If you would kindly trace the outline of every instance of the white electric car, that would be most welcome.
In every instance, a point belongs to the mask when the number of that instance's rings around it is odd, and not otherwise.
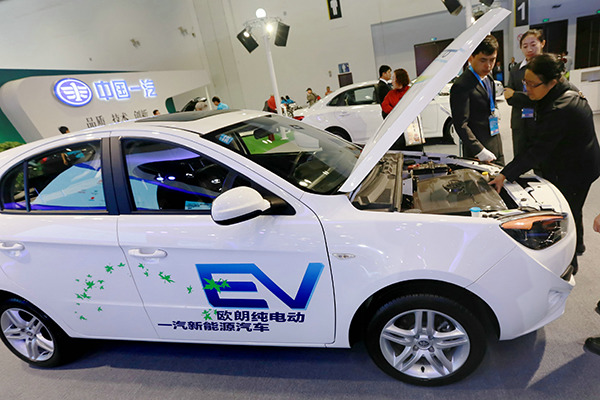
[[[342,348],[362,339],[376,364],[391,376],[413,384],[438,385],[460,380],[475,369],[485,354],[489,334],[506,341],[540,328],[561,315],[574,282],[569,265],[575,248],[575,229],[567,203],[556,187],[535,176],[523,176],[497,194],[488,184],[485,177],[499,172],[499,167],[439,154],[388,152],[388,148],[463,63],[465,55],[509,12],[496,8],[478,20],[428,69],[429,77],[415,85],[364,149],[326,132],[291,119],[257,111],[219,111],[178,113],[111,125],[31,143],[0,153],[0,338],[15,355],[34,366],[51,367],[69,360],[71,338],[80,338]]]

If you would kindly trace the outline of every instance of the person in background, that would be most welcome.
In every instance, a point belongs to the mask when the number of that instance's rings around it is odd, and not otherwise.
[[[381,104],[382,112],[382,116],[384,120],[404,95],[409,88],[410,80],[407,71],[403,69],[396,69],[393,73],[392,85],[393,89],[389,91],[383,100]]]
[[[511,60],[508,66],[509,70],[509,73],[513,70],[516,65],[517,67],[517,64],[514,57],[511,57]]]
[[[585,340],[584,348],[593,353],[600,355],[600,337],[591,337]],[[595,218],[593,222],[593,227],[594,231],[600,233],[600,213]],[[600,300],[597,305],[597,309],[600,310]]]
[[[330,90],[330,86],[326,86],[325,96],[330,95],[328,94],[332,93],[331,88]]]
[[[212,99],[213,104],[215,105],[217,110],[222,110],[229,109],[229,106],[221,101],[219,97],[215,96]]]
[[[497,164],[504,165],[504,158],[498,123],[498,116],[495,104],[495,85],[491,73],[496,61],[498,43],[494,36],[488,35],[477,47],[469,58],[469,68],[463,72],[451,87],[450,96],[450,104],[453,123],[457,133],[462,141],[463,155],[469,158],[476,158],[483,162],[490,162],[495,160]]]
[[[266,100],[264,104],[263,111],[265,111],[273,113],[277,113],[277,108],[276,110],[277,105],[273,94],[271,94],[271,96]]]
[[[564,51],[562,54],[562,60],[565,65],[566,74],[570,74],[569,73],[572,67],[573,61],[573,59],[570,55],[569,57],[568,51]]]
[[[531,136],[533,129],[533,103],[527,95],[526,90],[522,83],[525,72],[525,68],[529,60],[533,57],[542,54],[545,43],[542,30],[533,29],[525,32],[520,40],[520,47],[525,59],[510,71],[507,85],[505,91],[505,97],[509,105],[512,106],[511,115],[512,141],[514,158],[529,146],[528,141],[532,140]]]
[[[513,181],[537,164],[543,177],[559,189],[569,204],[576,227],[577,241],[576,253],[573,258],[574,274],[577,270],[577,255],[581,255],[585,250],[582,217],[583,206],[591,185],[600,175],[600,148],[594,126],[593,114],[587,100],[572,84],[563,77],[564,65],[556,55],[544,54],[531,58],[526,65],[523,83],[526,87],[529,98],[535,102],[535,132],[532,143],[513,159],[491,183],[499,193],[506,180]]]
[[[389,91],[381,103],[382,113],[382,117],[385,119],[409,89],[410,85],[410,79],[406,70],[402,69],[397,69],[393,71],[392,82],[392,90]],[[406,134],[403,134],[397,141],[392,148],[395,150],[408,150],[419,151],[423,148],[422,143],[414,144],[407,144]]]
[[[154,109],[156,110],[153,110],[153,115],[160,115],[160,111],[158,109]]]
[[[493,75],[495,80],[502,82],[503,86],[504,84],[504,76],[501,64],[498,60],[496,63],[496,65],[493,70]]]
[[[320,98],[321,97],[314,93],[313,92],[311,88],[307,88],[306,93],[307,91],[307,102],[310,108],[310,106],[311,106],[320,99]]]
[[[59,130],[61,134],[65,134],[70,133],[70,131],[68,127],[64,126],[61,126],[57,129]]]
[[[392,70],[390,66],[386,65],[381,65],[379,68],[379,80],[375,87],[374,97],[377,104],[381,104],[385,98],[387,94],[391,89],[391,88],[388,82],[391,78],[392,74]]]

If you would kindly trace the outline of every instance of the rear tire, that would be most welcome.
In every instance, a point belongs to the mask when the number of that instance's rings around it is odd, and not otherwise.
[[[452,118],[450,117],[446,119],[446,120],[443,127],[443,136],[444,144],[457,144],[455,140],[455,138],[457,135],[452,122]]]
[[[0,304],[0,338],[12,353],[27,363],[40,367],[53,367],[63,364],[68,361],[68,357],[71,340],[47,315],[26,301],[18,299],[7,299]]]
[[[381,306],[374,315],[367,328],[366,346],[371,357],[377,366],[392,377],[411,384],[426,386],[434,386],[447,384],[461,380],[475,370],[482,360],[487,347],[487,339],[482,325],[468,309],[448,298],[426,294],[418,294],[399,297]]]

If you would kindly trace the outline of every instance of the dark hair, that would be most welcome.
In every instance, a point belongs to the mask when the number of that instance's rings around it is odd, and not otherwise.
[[[544,35],[543,30],[537,29],[532,29],[528,30],[523,34],[519,40],[519,47],[522,47],[522,43],[525,37],[530,36],[534,36],[538,41],[543,42],[544,40]]]
[[[499,45],[497,39],[492,35],[487,35],[481,43],[477,47],[472,54],[474,56],[482,52],[484,55],[491,55],[498,50]]]
[[[310,91],[308,90],[312,91],[312,89],[310,87],[306,89],[306,91]]]
[[[379,77],[380,77],[385,73],[389,71],[391,71],[391,67],[387,65],[381,65],[379,68]]]
[[[58,128],[61,134],[65,134],[69,132],[69,128],[65,126],[61,126]]]
[[[559,55],[545,53],[534,57],[526,64],[525,68],[532,71],[536,75],[537,75],[544,84],[546,84],[555,79],[560,81],[564,70],[564,64]]]
[[[153,115],[156,115],[160,112],[158,111],[160,110],[156,109],[154,110],[153,111]]]
[[[404,87],[408,86],[410,84],[410,80],[407,71],[404,69],[397,69],[393,72],[394,76],[394,80],[398,83],[400,84]]]
[[[221,101],[219,97],[215,96],[212,98],[212,102],[216,102],[220,103]]]

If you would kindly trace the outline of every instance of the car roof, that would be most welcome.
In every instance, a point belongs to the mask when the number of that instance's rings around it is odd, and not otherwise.
[[[109,130],[116,131],[129,129],[138,130],[146,130],[155,127],[168,127],[188,131],[192,131],[203,134],[231,125],[264,115],[270,115],[266,112],[251,110],[245,110],[230,109],[226,110],[192,111],[160,115],[136,120],[126,124],[117,124],[104,127],[103,131]]]

